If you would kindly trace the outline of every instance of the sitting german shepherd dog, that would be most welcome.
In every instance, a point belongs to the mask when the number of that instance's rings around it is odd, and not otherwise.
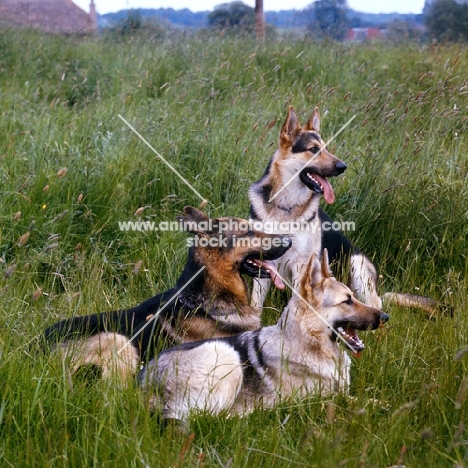
[[[259,328],[261,324],[259,311],[249,306],[249,291],[241,274],[264,277],[274,276],[277,287],[284,288],[271,261],[283,255],[291,246],[291,240],[286,236],[265,233],[251,229],[248,221],[237,218],[210,218],[195,208],[185,207],[184,216],[177,219],[184,229],[194,234],[185,267],[174,288],[150,298],[133,308],[70,318],[57,323],[46,330],[44,334],[45,341],[58,347],[70,360],[73,372],[82,366],[94,365],[100,368],[103,377],[114,375],[122,378],[136,374],[140,361],[150,360],[159,350],[171,345],[208,338],[229,336],[242,332]]]
[[[282,276],[291,281],[294,287],[303,275],[301,271],[311,254],[319,255],[324,247],[328,250],[331,263],[336,275],[340,280],[344,272],[349,272],[345,281],[360,300],[377,309],[382,309],[382,300],[377,291],[377,270],[371,261],[340,231],[323,228],[332,226],[333,220],[318,206],[322,195],[327,204],[333,203],[335,199],[333,188],[327,178],[340,175],[346,168],[346,164],[328,151],[320,135],[320,114],[317,106],[305,125],[301,127],[294,109],[290,106],[279,136],[279,144],[261,179],[251,185],[249,192],[251,221],[256,221],[273,226],[274,231],[290,235],[293,240],[292,248],[281,258],[275,262]],[[435,300],[409,294],[386,293],[383,297],[391,303],[403,306],[421,307],[429,312],[433,311],[437,304]],[[270,279],[254,280],[251,306],[262,307],[271,283]]]
[[[356,330],[375,329],[388,320],[388,315],[355,299],[350,289],[330,275],[327,253],[325,249],[321,261],[313,254],[298,285],[297,294],[293,295],[276,325],[230,337],[184,344],[164,351],[141,371],[139,378],[140,386],[148,392],[158,390],[159,396],[152,396],[150,402],[161,407],[165,418],[186,421],[191,410],[203,410],[215,414],[226,411],[230,414],[244,414],[258,407],[272,407],[282,399],[293,396],[304,397],[312,393],[330,393],[349,390],[351,361],[346,348],[357,354],[365,348]],[[344,341],[341,347],[338,341]]]

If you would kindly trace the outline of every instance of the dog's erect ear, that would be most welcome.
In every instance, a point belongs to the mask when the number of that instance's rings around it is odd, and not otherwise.
[[[328,252],[326,248],[324,248],[322,253],[321,262],[321,272],[323,279],[328,278],[332,276],[330,269],[329,262]]]
[[[290,146],[292,143],[294,138],[301,128],[296,114],[292,106],[289,106],[288,113],[287,117],[282,127],[280,134],[280,146]]]
[[[186,206],[185,208],[184,206],[184,216],[183,218],[188,221],[198,222],[207,221],[209,218],[206,214],[199,210],[195,208],[190,206]]]
[[[182,225],[183,230],[196,234],[197,233],[204,233],[209,232],[213,229],[210,222],[210,218],[206,214],[195,208],[187,205],[184,209],[184,216],[178,216],[176,220],[183,224]]]
[[[312,293],[312,287],[316,284],[315,282],[314,275],[319,274],[318,281],[321,281],[320,273],[321,269],[320,265],[320,261],[315,254],[312,254],[303,272],[303,275],[300,281],[299,288],[299,292],[302,297],[307,300],[311,300],[310,294]]]
[[[314,255],[312,256],[307,269],[307,279],[312,287],[319,287],[325,279],[332,277],[330,270],[327,249],[324,249],[321,258],[319,258]]]
[[[305,125],[303,130],[310,131],[320,132],[320,114],[319,109],[320,108],[316,107],[315,108],[312,115]]]
[[[312,288],[320,287],[324,278],[322,272],[322,267],[320,258],[314,254],[311,261],[310,269],[308,275],[308,279],[309,283]]]

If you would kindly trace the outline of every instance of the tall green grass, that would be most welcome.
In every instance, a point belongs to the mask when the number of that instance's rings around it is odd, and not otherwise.
[[[2,201],[0,213],[0,389],[0,455],[3,466],[100,466],[236,466],[381,467],[398,464],[410,466],[467,466],[468,453],[467,415],[468,355],[456,355],[468,342],[467,310],[468,184],[467,48],[459,45],[435,50],[415,45],[344,45],[284,39],[259,47],[249,39],[202,34],[157,41],[132,37],[119,41],[103,38],[78,40],[4,31],[0,32],[0,189]],[[187,203],[198,206],[201,201],[118,117],[125,117],[209,202],[205,209],[212,215],[248,216],[248,185],[260,177],[276,145],[278,132],[290,103],[305,121],[318,103],[322,114],[323,138],[328,139],[355,115],[353,122],[331,145],[350,168],[333,182],[338,201],[325,209],[335,218],[356,222],[356,231],[347,234],[379,265],[381,291],[398,290],[430,295],[452,306],[454,315],[429,318],[422,312],[393,308],[386,328],[365,334],[367,351],[352,367],[352,400],[341,396],[284,403],[275,410],[257,411],[245,418],[193,416],[194,437],[164,429],[157,415],[151,415],[136,386],[124,388],[113,382],[72,379],[56,357],[39,353],[32,343],[45,327],[64,317],[130,306],[173,285],[185,261],[185,234],[171,232],[121,232],[117,221],[137,220],[172,221]],[[264,321],[275,321],[283,299],[274,293]]]

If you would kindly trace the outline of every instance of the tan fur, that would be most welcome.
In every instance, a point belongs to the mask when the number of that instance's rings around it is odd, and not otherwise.
[[[209,321],[200,317],[189,317],[178,322],[176,328],[169,324],[163,324],[165,331],[171,336],[181,342],[192,342],[211,338],[232,336],[232,333],[224,332],[217,324],[215,320]],[[225,315],[221,317],[224,323],[237,325],[245,330],[253,330],[258,329],[261,325],[261,318],[257,309],[247,306],[240,309],[239,314]]]
[[[245,333],[226,339],[212,340],[180,346],[166,351],[146,366],[140,376],[140,385],[151,394],[157,386],[162,397],[162,408],[165,417],[186,420],[191,410],[204,410],[214,414],[226,411],[231,414],[244,414],[258,407],[272,407],[280,400],[294,396],[304,397],[312,393],[347,392],[350,382],[350,360],[347,347],[337,343],[332,330],[335,324],[346,324],[361,330],[379,327],[380,321],[389,318],[384,313],[355,299],[350,289],[330,275],[326,252],[320,262],[314,255],[305,267],[305,274],[298,285],[298,294],[292,297],[276,325]],[[241,356],[247,356],[247,361],[241,363]]]
[[[431,314],[435,313],[438,309],[438,304],[436,300],[426,297],[411,294],[403,293],[388,292],[383,294],[382,298],[385,302],[399,306],[404,307],[413,307],[420,308]]]
[[[210,251],[205,250],[198,253],[197,257],[202,265],[205,265],[209,272],[209,281],[206,285],[207,290],[212,290],[215,295],[217,291],[222,291],[229,290],[234,297],[234,303],[241,305],[247,305],[249,297],[247,287],[241,276],[232,274],[234,265],[242,260],[248,253],[248,248],[241,248],[237,247],[236,249],[230,249],[221,255],[218,250]]]
[[[64,342],[61,347],[57,348],[57,352],[62,353],[63,358],[70,359],[70,367],[72,372],[76,372],[80,367],[85,366],[94,365],[102,369],[102,377],[125,380],[135,375],[138,369],[139,357],[136,350],[125,336],[113,333],[101,333],[101,334],[73,341]]]

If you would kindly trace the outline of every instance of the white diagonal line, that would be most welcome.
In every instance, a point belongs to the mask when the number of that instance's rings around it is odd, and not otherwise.
[[[298,176],[303,169],[321,153],[323,149],[324,149],[353,121],[356,116],[355,115],[345,123],[340,130],[335,133],[320,149],[317,153],[312,156],[304,165],[301,170],[295,173],[269,200],[270,202],[280,194],[294,179],[294,178]]]
[[[357,350],[345,340],[337,330],[321,315],[316,311],[314,307],[303,298],[297,290],[293,287],[291,283],[284,278],[278,273],[277,274],[286,285],[299,297],[301,301],[315,313],[322,322],[330,328],[336,335],[339,338],[356,354]]]
[[[145,325],[141,328],[129,339],[125,345],[120,348],[117,352],[117,354],[121,353],[131,342],[134,339],[151,323],[155,320],[166,307],[170,305],[173,300],[207,267],[203,266],[179,289],[178,289],[176,293],[149,319]]]
[[[208,200],[201,195],[173,166],[144,138],[125,118],[118,114],[118,116],[137,136],[157,155],[176,175],[196,194],[202,201],[202,202],[206,204]]]

